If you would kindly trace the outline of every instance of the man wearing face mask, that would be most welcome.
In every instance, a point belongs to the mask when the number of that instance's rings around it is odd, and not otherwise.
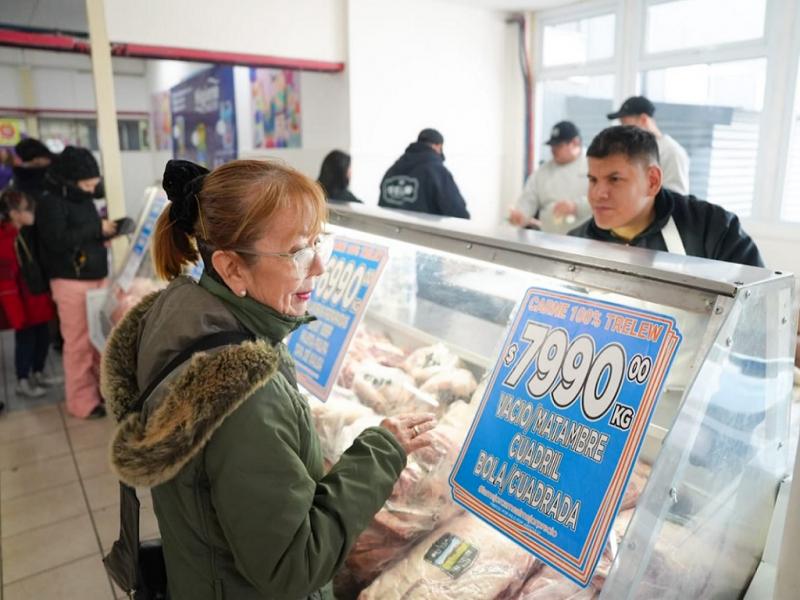
[[[714,204],[683,195],[662,186],[662,178],[657,141],[654,134],[634,126],[614,126],[604,130],[595,137],[588,149],[588,196],[593,218],[568,233],[574,236],[759,267],[765,266],[756,244],[743,230],[737,216]]]
[[[86,310],[86,294],[90,290],[102,287],[108,272],[107,240],[115,236],[117,227],[115,222],[100,218],[94,203],[94,198],[101,180],[98,165],[90,150],[69,146],[53,162],[46,176],[45,191],[36,207],[36,219],[42,266],[50,279],[52,295],[57,307],[64,344],[63,352],[66,404],[69,413],[80,418],[97,418],[105,415],[98,387],[98,374],[99,357],[89,338]]]

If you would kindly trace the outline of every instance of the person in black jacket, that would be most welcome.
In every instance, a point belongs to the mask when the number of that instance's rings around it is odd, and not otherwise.
[[[318,180],[326,194],[327,200],[332,201],[348,202],[363,203],[349,191],[349,187],[351,175],[351,158],[349,154],[339,150],[332,150],[324,159],[322,163]]]
[[[45,175],[53,160],[54,154],[40,141],[34,138],[24,138],[15,147],[15,153],[22,162],[13,168],[12,187],[36,201],[44,191]]]
[[[116,234],[116,222],[100,219],[93,200],[101,179],[98,164],[89,150],[68,146],[54,162],[47,174],[44,193],[36,206],[36,220],[42,265],[49,278],[53,298],[56,303],[64,341],[63,356],[67,410],[78,418],[93,418],[105,416],[105,411],[100,397],[97,377],[99,358],[89,338],[86,308],[86,296],[88,291],[102,287],[108,272],[108,258],[106,241]]]
[[[747,265],[763,267],[764,263],[755,243],[743,230],[737,216],[717,205],[663,188],[656,138],[651,133],[633,126],[614,126],[601,131],[594,139],[588,149],[588,197],[594,217],[571,231],[569,235]]]
[[[443,143],[443,135],[434,129],[425,129],[420,132],[417,142],[410,144],[403,155],[392,166],[381,180],[379,206],[384,207],[469,219],[470,215],[464,200],[449,170],[444,166]]]

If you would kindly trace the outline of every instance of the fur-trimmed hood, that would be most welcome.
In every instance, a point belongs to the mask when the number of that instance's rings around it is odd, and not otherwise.
[[[240,326],[222,302],[193,282],[182,278],[162,291],[147,296],[122,319],[113,332],[103,355],[101,382],[102,393],[119,425],[112,438],[110,450],[112,468],[123,482],[136,487],[151,487],[170,480],[201,450],[224,419],[234,411],[273,376],[279,365],[279,352],[266,340],[261,339],[194,354],[153,392],[145,419],[134,407],[141,391],[167,362],[167,356],[177,356],[176,347],[188,347],[187,336],[197,339],[214,332],[240,330]]]

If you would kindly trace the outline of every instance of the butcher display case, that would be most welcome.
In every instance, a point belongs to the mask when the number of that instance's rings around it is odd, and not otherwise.
[[[779,489],[792,471],[796,452],[790,434],[795,318],[794,277],[768,270],[508,228],[480,231],[460,220],[413,217],[402,212],[343,206],[332,210],[330,225],[335,234],[388,248],[389,260],[348,351],[334,390],[327,402],[311,401],[326,460],[332,464],[360,430],[396,413],[432,411],[440,418],[434,449],[412,456],[389,501],[355,545],[335,581],[338,598],[592,598],[734,598],[743,596],[759,567],[773,531]],[[451,473],[506,344],[522,302],[531,288],[668,316],[683,337],[654,408],[606,544],[587,588],[580,587],[454,501]],[[455,540],[461,554],[444,564],[435,558]]]
[[[337,599],[516,599],[738,598],[744,595],[772,545],[778,548],[785,509],[798,512],[797,503],[779,502],[779,490],[786,497],[796,451],[790,424],[796,315],[794,276],[768,270],[508,228],[480,230],[471,222],[362,207],[333,206],[328,225],[334,236],[382,249],[389,256],[351,335],[341,344],[331,392],[320,400],[307,391],[326,464],[332,466],[361,430],[394,415],[429,411],[439,419],[429,447],[412,454],[388,501],[356,541],[334,581]],[[455,474],[504,360],[510,357],[509,342],[532,293],[643,314],[667,323],[676,331],[671,365],[654,391],[651,412],[629,462],[597,557],[582,585],[564,570],[487,521],[457,493]],[[143,294],[164,284],[154,280],[146,239],[118,276],[104,311],[108,328]],[[149,226],[159,190],[152,190],[136,236]],[[615,320],[622,333],[647,337],[649,333]],[[593,390],[609,386],[610,375],[599,374]],[[635,379],[643,363],[641,356],[636,368],[627,365],[629,379]],[[581,485],[603,487],[590,478]]]

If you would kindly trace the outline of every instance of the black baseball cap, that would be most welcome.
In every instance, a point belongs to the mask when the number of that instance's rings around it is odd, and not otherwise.
[[[426,128],[419,133],[417,141],[430,144],[443,144],[444,140],[443,136],[438,130],[431,128]]]
[[[607,114],[607,118],[611,120],[627,116],[637,116],[641,114],[646,114],[652,117],[655,112],[655,106],[650,100],[643,96],[633,96],[624,101],[619,110],[613,113]]]
[[[548,145],[554,145],[570,141],[577,137],[581,137],[579,130],[575,124],[569,121],[562,121],[555,124],[551,130],[550,135],[550,139],[545,142]]]

